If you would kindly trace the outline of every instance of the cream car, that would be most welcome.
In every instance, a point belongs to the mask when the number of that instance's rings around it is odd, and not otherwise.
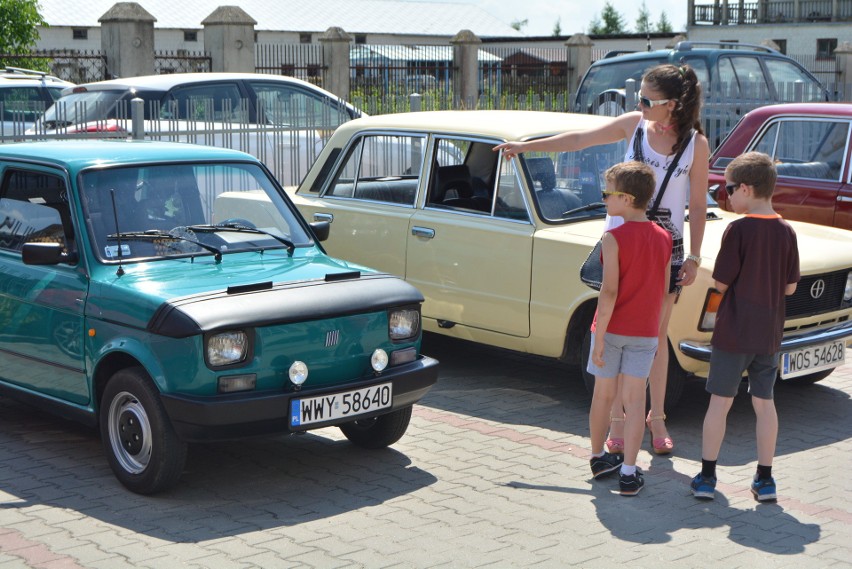
[[[425,330],[503,348],[567,361],[585,368],[590,324],[595,310],[597,293],[579,281],[579,268],[602,232],[605,212],[601,197],[603,171],[624,157],[624,143],[567,153],[527,153],[508,161],[492,149],[499,142],[540,137],[589,127],[607,119],[588,115],[519,111],[445,111],[376,116],[341,124],[298,189],[287,190],[308,221],[330,221],[331,231],[325,246],[331,254],[403,277],[424,293],[423,320]],[[802,282],[787,304],[787,320],[781,360],[781,379],[801,382],[819,381],[844,362],[852,331],[852,231],[795,223],[800,245]],[[698,281],[685,289],[675,305],[669,332],[669,403],[676,401],[688,376],[707,376],[709,345],[718,298],[710,276],[723,231],[735,215],[710,206]]]

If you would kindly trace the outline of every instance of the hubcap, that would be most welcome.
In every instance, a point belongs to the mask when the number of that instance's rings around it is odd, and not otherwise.
[[[132,393],[122,392],[115,397],[110,404],[108,425],[110,444],[114,455],[123,469],[133,474],[139,474],[143,472],[150,461],[152,449],[151,438],[152,440],[151,426],[144,407]]]

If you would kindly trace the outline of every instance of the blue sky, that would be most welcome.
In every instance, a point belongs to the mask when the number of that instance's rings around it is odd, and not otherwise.
[[[528,35],[552,35],[555,24],[559,18],[563,36],[586,31],[593,18],[599,17],[604,4],[602,0],[445,0],[454,2],[474,4],[491,13],[500,20],[510,24],[514,21],[528,19],[528,24],[521,30]],[[652,22],[656,23],[664,10],[675,31],[681,31],[685,29],[687,18],[687,2],[683,0],[645,0],[645,5],[650,13]],[[635,22],[642,4],[642,0],[610,0],[613,7],[623,15],[631,30],[635,29]],[[708,0],[699,3],[712,3]]]

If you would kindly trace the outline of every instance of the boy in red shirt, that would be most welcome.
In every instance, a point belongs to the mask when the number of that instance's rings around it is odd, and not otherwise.
[[[606,187],[603,196],[609,216],[622,216],[625,223],[605,233],[602,239],[603,276],[596,314],[592,326],[592,345],[587,371],[596,376],[589,419],[592,449],[591,468],[595,479],[620,469],[619,487],[621,495],[630,496],[638,494],[644,486],[643,473],[635,464],[644,430],[646,384],[658,346],[659,321],[663,300],[669,288],[672,241],[670,233],[649,220],[644,213],[655,189],[655,178],[652,169],[643,163],[632,161],[615,165],[605,172]],[[605,452],[604,441],[609,425],[609,412],[620,387],[625,416],[625,444],[623,456]]]
[[[785,297],[794,293],[800,277],[796,233],[773,209],[771,201],[776,179],[776,170],[771,158],[763,153],[749,152],[734,159],[725,169],[726,187],[734,212],[745,216],[730,224],[725,231],[713,274],[716,288],[723,293],[711,341],[712,351],[706,389],[711,395],[703,426],[702,470],[690,483],[696,498],[712,499],[715,493],[716,477],[715,467],[726,430],[726,418],[742,381],[743,372],[748,371],[749,390],[756,416],[757,472],[751,485],[752,494],[759,502],[776,500],[776,485],[771,473],[778,431],[778,421],[773,396],[785,316]]]

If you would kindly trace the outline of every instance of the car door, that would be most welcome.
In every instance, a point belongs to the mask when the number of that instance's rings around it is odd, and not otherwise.
[[[529,315],[532,249],[534,229],[514,161],[502,162],[500,155],[491,150],[497,141],[470,140],[459,137],[437,137],[433,143],[433,164],[425,202],[411,218],[406,251],[406,280],[421,290],[426,299],[422,307],[423,317],[436,320],[439,327],[449,328],[458,325],[520,337],[529,337]]]
[[[59,242],[67,252],[74,254],[77,241],[72,222],[66,179],[59,175],[28,168],[7,167],[3,173],[0,192],[0,318],[3,322],[0,337],[0,377],[5,381],[76,403],[85,404],[89,400],[84,361],[83,338],[84,323],[83,314],[87,289],[85,273],[76,260],[65,264],[42,266],[24,265],[21,252],[23,245],[30,242]]]
[[[847,167],[849,148],[850,120],[813,117],[783,117],[775,121],[758,136],[752,148],[773,157],[778,175],[772,201],[774,209],[785,218],[813,223],[843,227],[842,218],[847,217],[847,228],[852,229],[848,219],[852,205],[848,200],[849,187],[842,178]]]
[[[310,221],[331,221],[330,235],[323,245],[331,255],[403,277],[406,271],[406,238],[421,182],[427,138],[425,134],[397,134],[389,132],[363,134],[354,139],[343,153],[344,158],[336,168],[330,180],[317,195],[306,191],[296,195],[295,200],[302,214]]]

